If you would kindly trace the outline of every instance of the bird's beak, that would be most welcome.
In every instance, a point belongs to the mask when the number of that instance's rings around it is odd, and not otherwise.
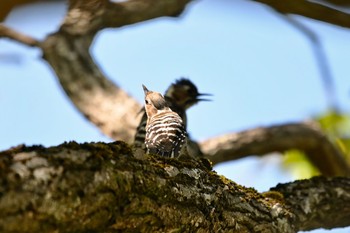
[[[142,85],[145,95],[149,92],[150,92],[145,85],[142,84]]]
[[[204,93],[199,93],[197,96],[196,100],[199,101],[211,101],[211,99],[202,98],[198,98],[198,97],[205,96],[214,96],[212,94]]]

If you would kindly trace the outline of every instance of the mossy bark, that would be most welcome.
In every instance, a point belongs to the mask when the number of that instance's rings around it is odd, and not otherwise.
[[[253,189],[245,188],[215,173],[207,160],[195,160],[190,158],[170,159],[147,155],[140,159],[135,159],[129,146],[121,142],[108,144],[100,143],[79,144],[72,142],[49,148],[20,146],[0,153],[1,178],[0,205],[0,228],[1,232],[112,232],[126,231],[149,232],[221,232],[235,231],[242,232],[262,231],[267,232],[277,232],[282,228],[289,232],[293,232],[291,225],[292,216],[283,211],[276,216],[271,213],[273,205]]]
[[[326,202],[331,205],[332,198],[338,199],[334,203],[343,203],[334,209],[333,218],[338,214],[344,217],[337,224],[329,227],[350,225],[348,218],[350,201],[350,178],[320,178],[277,186],[273,191],[261,194],[251,188],[246,188],[216,174],[208,160],[185,157],[178,159],[171,159],[150,155],[134,157],[132,149],[124,142],[106,143],[91,143],[79,144],[72,142],[53,147],[47,148],[39,146],[30,147],[20,146],[0,153],[0,232],[295,232],[304,227],[308,214],[318,212],[314,197],[321,203]],[[313,219],[312,228],[322,227],[324,219]],[[298,204],[310,201],[307,207],[308,213],[302,210]],[[311,187],[315,195],[305,195]],[[323,216],[327,216],[327,208],[322,208]],[[321,190],[323,195],[317,195],[317,190]],[[300,193],[296,187],[303,187]],[[291,200],[304,200],[295,202]]]

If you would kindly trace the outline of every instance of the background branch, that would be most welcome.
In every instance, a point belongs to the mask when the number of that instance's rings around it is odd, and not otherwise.
[[[238,159],[251,155],[255,155],[262,156],[269,153],[276,152],[283,152],[292,149],[298,149],[304,151],[311,163],[315,165],[323,175],[331,176],[350,175],[350,167],[342,154],[328,139],[317,126],[309,124],[286,124],[267,127],[256,128],[236,133],[223,135],[203,141],[200,145],[205,157],[211,160],[215,164],[222,162]]]
[[[257,2],[262,3],[269,6],[275,10],[281,13],[286,14],[294,14],[321,21],[332,24],[344,27],[350,28],[350,14],[330,7],[326,5],[323,5],[319,3],[314,1],[302,0],[289,0],[285,1],[273,0],[250,0]]]
[[[59,81],[63,89],[69,98],[83,115],[106,135],[112,138],[131,142],[138,123],[137,114],[141,107],[138,102],[117,85],[105,77],[90,56],[88,48],[92,38],[84,37],[71,38],[63,33],[57,33],[48,37],[42,44],[44,56],[56,73]]]
[[[189,0],[185,1],[169,0],[162,1],[146,0],[134,0],[118,3],[116,2],[91,0],[87,1],[73,0],[69,2],[69,9],[65,18],[61,26],[57,32],[52,34],[40,43],[36,40],[28,36],[23,35],[2,25],[0,29],[0,36],[5,36],[23,44],[31,46],[38,46],[42,49],[44,58],[54,70],[63,89],[72,102],[85,117],[102,131],[106,135],[114,139],[122,140],[131,143],[137,126],[139,122],[137,114],[141,107],[138,102],[117,85],[104,76],[90,55],[89,50],[92,41],[96,33],[100,30],[107,27],[119,27],[154,18],[164,16],[176,16],[182,12]]]
[[[0,38],[7,38],[11,39],[20,43],[31,47],[35,47],[39,45],[40,42],[37,40],[27,35],[25,35],[14,30],[10,28],[5,26],[4,24],[0,23]]]
[[[252,1],[261,3],[269,6],[279,12],[287,14],[294,14],[325,22],[344,27],[350,28],[350,15],[345,12],[318,2],[303,0],[286,0],[282,2],[277,0],[250,0]],[[123,26],[124,20],[120,21],[119,17],[115,17],[114,12],[120,13],[120,8],[125,8],[124,12],[128,11],[133,12],[136,7],[140,9],[147,9],[146,11],[140,12],[143,15],[141,17],[145,19],[148,17],[149,19],[154,18],[154,15],[158,14],[158,17],[165,16],[158,13],[161,11],[165,12],[168,11],[165,15],[174,16],[181,13],[182,9],[182,5],[190,0],[184,1],[164,0],[160,5],[157,1],[145,0],[146,1],[138,0],[134,0],[126,2],[116,3],[118,2],[111,2],[104,0],[99,1],[91,1],[90,6],[96,4],[101,4],[107,7],[108,15],[106,19],[108,22],[109,27],[114,27]],[[35,0],[13,0],[11,1],[5,1],[0,10],[0,20],[1,22],[10,11],[10,10],[19,5],[24,3],[35,2]],[[324,2],[340,6],[349,7],[348,0],[326,0]],[[71,1],[70,2],[70,8],[78,7],[81,3],[79,0]],[[127,17],[129,22],[137,22],[138,20],[136,15],[132,16],[133,20],[127,15],[122,15]],[[154,4],[155,8],[153,13],[146,13],[151,9],[149,4]],[[177,7],[179,8],[177,10],[173,9]],[[131,4],[127,3],[131,1]]]
[[[74,104],[85,117],[94,124],[105,134],[115,139],[122,140],[131,143],[137,126],[139,122],[138,113],[141,107],[137,101],[120,88],[105,77],[90,56],[89,49],[91,42],[98,31],[107,27],[118,27],[135,23],[162,16],[171,16],[179,14],[184,8],[189,1],[184,1],[168,0],[164,1],[142,0],[133,0],[120,3],[105,1],[92,1],[70,1],[69,10],[59,31],[47,38],[42,44],[44,57],[54,69],[62,87]]]

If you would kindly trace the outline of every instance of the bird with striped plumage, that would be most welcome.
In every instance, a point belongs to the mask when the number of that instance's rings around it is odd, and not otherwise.
[[[156,154],[163,156],[170,157],[178,157],[182,148],[186,144],[187,134],[185,127],[181,118],[176,112],[172,111],[164,97],[164,96],[157,92],[149,91],[143,84],[143,88],[145,95],[145,109],[147,116],[146,130],[145,143],[147,149],[147,153]]]

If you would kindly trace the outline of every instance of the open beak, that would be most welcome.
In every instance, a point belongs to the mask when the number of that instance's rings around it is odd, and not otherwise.
[[[211,99],[202,98],[198,98],[198,97],[205,96],[214,96],[212,94],[204,93],[199,93],[197,96],[196,100],[199,101],[211,101]]]

